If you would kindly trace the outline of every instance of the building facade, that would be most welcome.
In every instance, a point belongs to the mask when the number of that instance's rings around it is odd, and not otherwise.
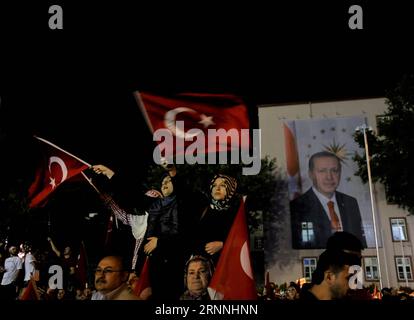
[[[348,191],[361,197],[367,203],[365,207],[360,205],[365,226],[365,234],[368,238],[368,248],[363,250],[363,280],[365,287],[373,283],[378,285],[381,277],[382,287],[394,287],[407,286],[413,288],[413,260],[414,218],[396,205],[387,203],[385,191],[382,185],[377,183],[373,187],[373,206],[371,202],[367,184],[360,183],[365,191],[361,192],[352,187],[349,181],[358,182],[359,177],[349,174],[343,184],[348,187]],[[361,119],[376,131],[377,120],[387,109],[385,98],[355,99],[355,100],[302,103],[285,105],[267,105],[259,106],[259,126],[261,130],[261,154],[262,158],[266,156],[275,157],[282,172],[288,181],[292,167],[287,164],[289,156],[286,145],[286,128],[287,124],[304,120],[321,120],[328,119],[334,123],[351,119],[356,123]],[[281,227],[276,231],[269,230],[268,232],[280,232],[282,240],[272,248],[271,244],[266,248],[265,256],[272,256],[276,258],[266,261],[266,269],[270,275],[270,281],[279,284],[305,278],[310,281],[312,273],[316,266],[318,256],[324,251],[320,248],[300,249],[292,249],[291,220],[286,216],[280,220]],[[336,150],[345,145],[337,141],[332,148]],[[376,220],[376,237],[374,231],[372,206]],[[348,142],[352,133],[343,127],[342,131],[348,135]],[[349,154],[346,158],[348,164],[353,161]],[[331,130],[340,130],[339,126],[332,126]],[[301,137],[297,137],[296,144],[300,144]],[[311,147],[304,142],[304,148]],[[312,137],[305,137],[302,139],[312,139]],[[378,243],[378,260],[376,243]],[[315,236],[310,232],[309,237]]]

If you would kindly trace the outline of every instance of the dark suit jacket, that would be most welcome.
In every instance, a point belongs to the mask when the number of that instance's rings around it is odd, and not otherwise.
[[[322,205],[311,187],[307,192],[290,202],[293,249],[313,249],[326,248],[326,244],[328,239],[332,234],[330,222]],[[343,230],[353,234],[361,240],[363,247],[366,247],[366,242],[363,230],[359,207],[356,199],[343,193],[336,191],[336,198],[341,217]],[[303,241],[302,236],[302,222],[312,222],[314,238],[309,241]]]

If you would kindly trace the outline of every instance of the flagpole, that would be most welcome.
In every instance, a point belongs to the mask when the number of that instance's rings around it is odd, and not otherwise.
[[[55,148],[61,151],[74,158],[80,162],[90,167],[92,167],[92,165],[85,161],[79,158],[65,150],[61,148],[47,140],[39,137],[35,135],[33,137]]]
[[[100,195],[102,195],[102,194],[96,186],[92,183],[92,179],[88,178],[84,172],[82,171],[81,173],[83,176],[96,192]],[[119,226],[118,225],[118,221],[116,217],[115,215],[115,223],[117,230]],[[111,214],[113,214],[112,212]]]
[[[398,227],[400,235],[400,244],[402,253],[403,265],[403,272],[406,284],[406,287],[408,287],[408,279],[406,271],[405,256],[404,249],[402,241],[403,232],[402,231],[402,225],[401,227],[398,223]]]
[[[81,173],[83,176],[92,187],[100,196],[101,194],[101,193],[97,187],[92,183],[91,179],[87,177],[85,173],[82,171]]]
[[[379,252],[378,238],[377,234],[376,221],[375,213],[374,198],[373,192],[371,172],[370,163],[370,158],[366,131],[369,127],[365,124],[356,129],[358,130],[362,130],[363,131],[365,150],[366,159],[367,165],[367,169],[369,185],[371,205],[373,222],[375,242],[377,256],[378,266],[379,278],[380,288],[382,292],[383,286],[382,281],[381,266]]]
[[[96,186],[92,183],[92,179],[88,178],[84,172],[81,172],[81,173],[83,176],[96,192],[101,196],[102,196],[102,194]],[[114,215],[115,220],[115,224],[117,229],[118,229],[118,222],[116,217],[114,213],[111,211],[109,219],[109,224],[111,220]],[[105,246],[106,244],[106,238],[105,240]],[[107,239],[107,234],[106,237]]]
[[[385,270],[387,282],[387,287],[390,287],[389,273],[387,264],[387,260],[385,259],[384,260]],[[383,246],[383,252],[385,258],[386,256],[387,256],[385,246]],[[381,238],[384,239],[384,232],[382,228],[381,229]]]

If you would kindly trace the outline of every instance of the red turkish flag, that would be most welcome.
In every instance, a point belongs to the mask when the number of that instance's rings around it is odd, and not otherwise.
[[[204,134],[205,139],[203,148],[198,149],[201,153],[220,152],[228,151],[238,148],[249,149],[249,136],[248,132],[249,126],[248,112],[245,104],[239,97],[229,94],[185,93],[167,97],[141,92],[135,92],[134,94],[150,129],[153,133],[160,129],[169,130],[176,141],[186,139],[190,141],[184,141],[182,148],[177,141],[174,145],[174,154],[179,154],[192,151],[182,149],[190,145]],[[224,129],[217,133],[218,138],[210,141],[207,137],[208,129]],[[238,135],[230,140],[229,136],[230,132]],[[188,132],[192,129],[196,129],[201,130],[202,134],[199,131],[195,132]],[[183,128],[176,121],[184,121]]]
[[[301,185],[301,179],[299,171],[299,159],[297,146],[293,125],[288,123],[284,123],[283,126],[284,130],[285,142],[285,149],[287,169],[288,176],[289,190],[289,199],[292,200],[296,198],[302,194]]]
[[[87,257],[86,250],[83,240],[80,245],[80,251],[78,257],[75,274],[80,286],[83,288],[85,288],[88,282],[87,271]]]
[[[226,240],[215,271],[209,285],[208,290],[211,300],[257,300],[256,288],[251,265],[249,239],[249,235],[246,220],[244,205],[244,201],[242,201],[239,209]]]
[[[37,286],[35,280],[32,278],[31,278],[28,283],[27,287],[23,290],[20,297],[19,296],[19,300],[40,300],[40,296],[37,290]]]
[[[139,297],[144,290],[151,287],[150,281],[149,270],[149,264],[150,262],[148,257],[146,257],[146,259],[139,277],[134,286],[133,287],[133,292]]]
[[[31,208],[44,205],[47,198],[51,193],[55,191],[57,187],[65,181],[78,174],[91,166],[89,164],[42,138],[36,137],[35,138],[42,142],[42,158],[36,172],[35,180],[29,188],[28,197],[30,200],[29,207]]]

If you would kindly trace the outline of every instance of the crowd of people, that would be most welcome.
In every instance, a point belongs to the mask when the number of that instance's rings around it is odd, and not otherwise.
[[[144,243],[135,253],[142,259],[137,262],[138,268],[144,263],[142,257],[149,257],[149,275],[152,291],[152,298],[156,300],[177,300],[188,289],[184,285],[183,280],[186,272],[185,267],[193,256],[205,257],[214,268],[217,263],[225,241],[241,202],[241,198],[237,191],[237,182],[235,178],[222,174],[216,174],[212,179],[207,193],[192,190],[188,183],[188,177],[181,176],[176,167],[167,163],[164,165],[165,173],[161,180],[160,192],[153,190],[147,191],[146,195],[153,201],[146,200],[148,217],[146,221],[146,229]],[[130,226],[135,238],[137,233],[134,221],[136,217],[119,207],[114,211],[117,218],[125,224]],[[116,179],[116,172],[103,165],[97,165],[93,167],[96,173],[105,176],[110,180]]]
[[[316,268],[313,272],[311,283],[305,283],[301,286],[295,282],[290,282],[289,286],[285,285],[279,286],[271,282],[266,285],[265,292],[260,298],[264,300],[300,300],[305,301],[328,300],[365,300],[380,299],[387,301],[410,300],[414,298],[414,291],[409,288],[392,289],[384,288],[380,291],[375,285],[371,292],[369,287],[350,289],[350,282],[355,273],[350,271],[352,266],[361,266],[362,250],[364,246],[360,239],[351,233],[342,231],[333,233],[328,239],[326,245],[326,249],[319,257]]]
[[[131,260],[114,252],[102,256],[96,266],[89,266],[89,270],[82,270],[79,259],[70,246],[65,246],[63,250],[59,249],[51,237],[46,238],[48,246],[42,250],[35,248],[27,241],[19,246],[0,242],[0,299],[9,300],[34,298],[48,300],[146,300],[151,299],[156,301],[173,300],[209,300],[208,287],[221,253],[239,207],[242,203],[236,179],[225,174],[216,174],[211,181],[207,197],[201,192],[190,190],[185,178],[180,176],[174,165],[164,165],[165,173],[161,180],[160,191],[150,190],[146,192],[146,211],[140,212],[118,206],[110,195],[102,197],[116,219],[129,226],[136,241],[135,249]],[[308,301],[323,300],[354,299],[365,300],[374,298],[386,300],[411,300],[414,296],[413,290],[407,288],[399,290],[385,288],[379,293],[371,294],[368,288],[357,290],[349,290],[350,278],[354,275],[349,271],[352,266],[361,266],[362,251],[366,243],[352,233],[341,230],[334,233],[327,239],[326,249],[319,257],[317,265],[312,275],[312,281],[301,286],[294,281],[279,287],[272,283],[267,283],[263,295],[258,294],[258,299],[267,300],[304,300]],[[93,169],[96,174],[104,176],[109,180],[116,179],[116,172],[103,165],[94,165]],[[61,276],[54,277],[50,270],[58,265],[61,269]],[[148,279],[144,279],[144,268],[148,270]]]
[[[414,290],[409,287],[389,288],[385,287],[380,291],[376,285],[371,285],[371,286],[360,289],[349,290],[344,298],[346,300],[368,300],[399,301],[414,301]],[[285,283],[278,285],[273,282],[270,282],[267,289],[265,288],[258,298],[261,300],[288,301],[299,300],[303,299],[302,288],[304,293],[309,288],[310,284],[304,284],[301,286],[296,282],[291,281],[289,284]]]
[[[132,260],[137,260],[131,265],[131,259],[119,256],[115,251],[104,256],[93,270],[89,270],[90,279],[93,271],[93,285],[81,279],[78,262],[71,247],[67,246],[61,251],[51,238],[47,238],[49,245],[48,250],[42,252],[38,250],[33,253],[30,245],[22,246],[20,253],[15,246],[3,247],[2,257],[9,256],[2,264],[1,272],[2,284],[0,293],[2,299],[20,299],[25,296],[25,292],[35,286],[36,298],[41,299],[49,299],[135,300],[143,299],[164,300],[208,300],[207,288],[224,245],[225,241],[241,202],[241,198],[237,192],[237,180],[227,175],[217,174],[211,181],[207,198],[203,192],[193,192],[188,189],[183,177],[178,174],[175,166],[165,165],[165,173],[161,182],[160,191],[151,190],[145,194],[150,200],[145,211],[141,213],[133,212],[118,206],[110,208],[116,219],[131,227],[132,233],[137,240],[136,249]],[[140,292],[134,290],[146,260],[149,262],[149,274],[150,292]],[[60,287],[50,286],[49,268],[55,264],[63,269],[63,281]],[[103,165],[96,165],[92,167],[96,174],[106,176],[110,181],[116,176],[115,172]],[[110,202],[112,197],[105,197]]]
[[[143,300],[152,299],[152,287],[142,290],[136,290],[139,279],[130,269],[128,260],[120,256],[104,256],[93,270],[92,286],[89,281],[83,282],[78,269],[77,260],[73,258],[71,247],[66,247],[63,255],[59,255],[60,251],[56,247],[52,239],[48,238],[52,251],[41,251],[37,250],[31,255],[31,246],[27,244],[20,246],[20,252],[16,246],[12,246],[7,249],[1,242],[2,257],[6,248],[10,256],[4,260],[4,267],[0,268],[1,285],[0,290],[0,300],[24,300],[28,299],[45,300]],[[184,267],[184,290],[180,295],[179,300],[210,300],[206,289],[214,271],[214,266],[212,260],[202,255],[194,255],[189,258]],[[49,274],[49,267],[59,265],[63,271],[62,283],[51,281],[51,274]]]
[[[12,245],[8,247],[6,243],[0,243],[1,258],[0,277],[1,281],[0,292],[1,299],[6,300],[13,300],[27,297],[28,291],[32,291],[32,298],[50,300],[59,300],[74,299],[83,300],[91,297],[91,290],[86,283],[82,283],[78,273],[76,272],[77,266],[77,258],[73,255],[71,247],[65,247],[62,254],[57,248],[51,238],[47,238],[50,247],[40,248],[35,248],[28,242],[24,242],[18,246]],[[55,272],[56,268],[51,269],[52,266],[61,268],[61,282],[56,281],[56,285],[50,285],[49,281],[51,277]]]
[[[72,250],[68,245],[64,248],[63,252],[59,250],[51,238],[47,238],[50,250],[34,250],[29,243],[7,247],[5,243],[0,243],[0,248],[2,263],[0,270],[0,278],[1,282],[0,293],[2,300],[30,299],[49,300],[137,300],[160,299],[160,296],[154,296],[152,283],[146,290],[135,290],[140,278],[133,272],[129,266],[130,261],[120,256],[106,256],[101,259],[95,268],[89,270],[91,281],[83,279],[79,273],[78,259],[74,255]],[[317,266],[312,275],[312,283],[301,283],[292,281],[279,286],[272,282],[266,284],[263,294],[258,294],[258,300],[292,301],[297,300],[305,301],[328,300],[367,300],[380,299],[384,301],[414,300],[414,290],[408,287],[394,288],[384,288],[380,290],[376,287],[365,287],[361,289],[349,290],[349,280],[352,275],[349,271],[350,265],[360,265],[361,249],[359,240],[349,233],[343,232],[337,232],[328,240],[327,249],[320,255]],[[192,255],[186,262],[183,269],[183,290],[177,298],[181,300],[210,300],[207,288],[215,270],[214,260],[205,255]],[[60,286],[58,281],[51,285],[49,267],[58,265],[62,268],[63,276]]]

